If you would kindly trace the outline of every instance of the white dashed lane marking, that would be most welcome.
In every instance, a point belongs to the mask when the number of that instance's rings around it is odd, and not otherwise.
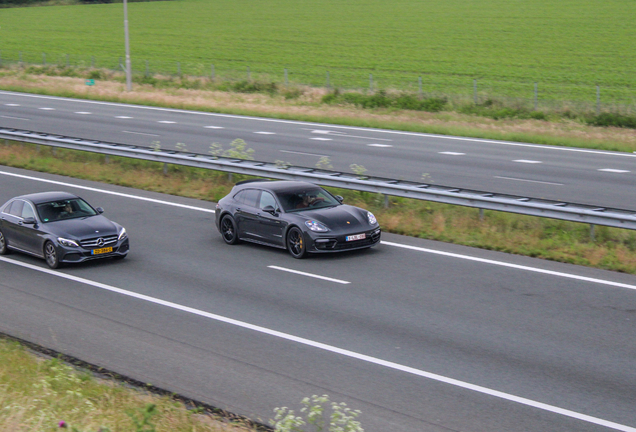
[[[372,144],[368,144],[369,147],[373,147],[386,148],[393,147],[393,145],[388,144],[384,144],[374,143]]]
[[[256,134],[271,135],[274,135],[275,134],[274,132],[262,131],[253,132]]]
[[[124,116],[117,116],[114,118],[123,119],[131,119],[134,117]]]
[[[446,151],[444,152],[439,152],[439,154],[452,155],[454,156],[465,155],[465,153],[455,152]]]
[[[204,128],[213,129],[224,129],[224,127],[218,126],[204,126]]]
[[[93,113],[89,112],[75,112],[75,114],[84,115],[89,115]]]
[[[313,138],[309,138],[312,140],[325,141],[330,141],[334,139],[329,138],[315,137]]]
[[[44,107],[42,107],[38,109],[42,110],[55,110],[54,108]]]
[[[520,163],[535,164],[539,164],[543,162],[541,161],[531,160],[527,160],[522,159],[518,160],[513,160],[513,162]]]
[[[341,284],[349,284],[352,282],[322,276],[310,273],[294,270],[276,266],[268,266],[268,268],[287,272],[300,275],[314,278],[328,281]]]
[[[158,121],[158,123],[167,124],[172,124],[177,123],[173,121],[169,121],[165,120],[163,121]]]
[[[629,170],[625,170],[615,169],[606,168],[604,169],[599,169],[598,171],[616,173],[627,173],[631,172]]]

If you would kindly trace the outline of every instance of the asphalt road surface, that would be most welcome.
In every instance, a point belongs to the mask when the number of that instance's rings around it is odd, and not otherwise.
[[[132,251],[124,261],[105,260],[50,271],[43,261],[16,253],[0,257],[0,331],[56,350],[165,389],[266,423],[276,406],[298,407],[304,396],[328,394],[331,399],[363,411],[359,419],[367,432],[436,431],[636,431],[636,280],[634,276],[386,234],[381,245],[371,250],[294,260],[285,251],[247,244],[225,246],[213,225],[215,204],[9,168],[0,167],[0,203],[18,194],[50,190],[69,190],[106,209],[105,215],[127,227]]]
[[[430,183],[446,186],[622,209],[636,210],[636,202],[633,198],[636,170],[636,154],[570,148],[426,134],[219,114],[71,99],[0,91],[0,126],[88,139],[150,147],[158,143],[162,149],[176,149],[180,143],[189,151],[207,155],[213,142],[228,150],[233,139],[242,138],[254,151],[254,159],[268,162],[281,161],[300,166],[315,167],[322,157],[328,157],[334,170],[353,172],[351,164],[363,166],[369,175]]]

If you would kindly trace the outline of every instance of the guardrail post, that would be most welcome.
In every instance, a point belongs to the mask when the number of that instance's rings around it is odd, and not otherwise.
[[[384,198],[384,208],[389,208],[389,195],[386,195],[385,193]]]
[[[484,210],[485,209],[481,208],[479,210],[479,220],[482,221],[484,220]]]
[[[168,164],[166,163],[164,163],[163,168],[163,174],[166,175],[167,175],[168,169]]]
[[[590,237],[592,241],[595,241],[595,226],[594,224],[590,224]]]

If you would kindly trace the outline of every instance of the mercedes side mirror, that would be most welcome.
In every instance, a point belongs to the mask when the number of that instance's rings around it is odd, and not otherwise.
[[[25,225],[34,225],[37,223],[35,218],[33,217],[27,217],[23,219],[22,223]]]
[[[94,210],[96,210],[98,214],[102,214],[104,213],[104,209],[102,207],[98,207]]]

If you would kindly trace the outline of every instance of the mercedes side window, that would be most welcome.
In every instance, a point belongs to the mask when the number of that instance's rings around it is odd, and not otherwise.
[[[25,203],[22,210],[21,217],[24,219],[31,217],[31,218],[35,218],[35,213],[32,207],[29,203]]]
[[[24,201],[20,200],[15,200],[11,205],[9,208],[8,213],[11,215],[22,218],[22,212],[24,204]]]

